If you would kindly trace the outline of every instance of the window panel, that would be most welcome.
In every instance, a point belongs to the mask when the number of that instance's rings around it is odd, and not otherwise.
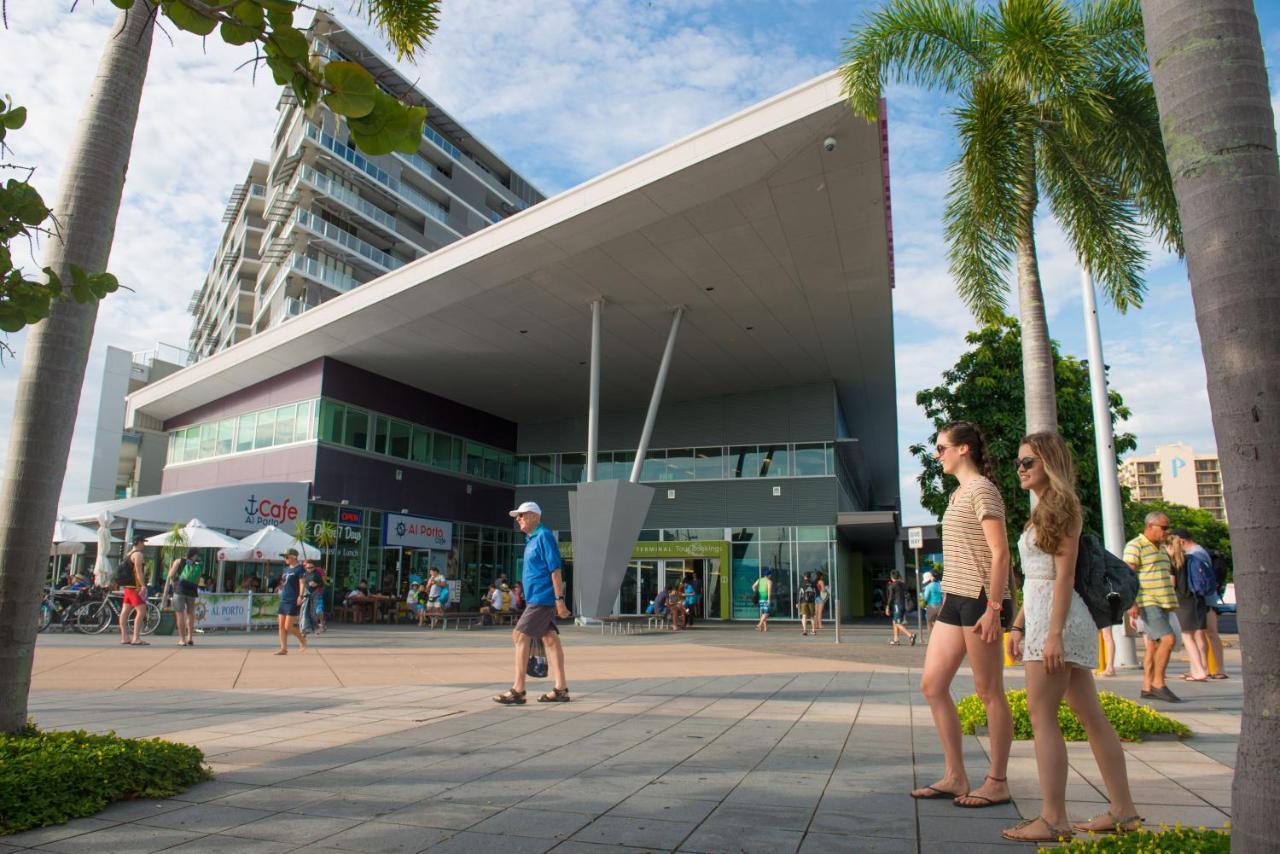
[[[601,479],[608,479],[629,480],[635,457],[635,451],[616,451],[611,454],[612,460],[607,469],[602,467]],[[611,472],[606,476],[605,471]]]
[[[724,475],[724,453],[722,448],[718,447],[696,448],[694,459],[694,467],[695,477],[699,479],[722,479]]]
[[[435,466],[445,469],[455,471],[459,470],[461,465],[461,440],[446,434],[436,433],[433,438],[432,451],[432,461]]]
[[[307,401],[299,404],[298,403],[294,429],[293,441],[306,441],[314,438],[313,419],[315,407],[315,401]]]
[[[367,412],[352,408],[347,408],[344,421],[344,427],[342,437],[342,444],[359,449],[367,449],[369,442],[369,416]]]
[[[427,464],[431,463],[431,431],[415,427],[412,430],[412,440],[410,452],[410,459],[418,463]]]
[[[216,423],[207,423],[199,426],[199,459],[206,459],[214,456],[216,448],[217,431],[217,427]]]
[[[483,446],[477,443],[469,442],[466,445],[466,460],[465,471],[470,475],[478,477],[484,477],[484,456],[485,450]]]
[[[267,410],[258,414],[255,433],[254,448],[258,449],[270,446],[274,440],[275,410]]]
[[[738,446],[729,448],[729,478],[753,478],[759,476],[760,468],[760,457],[756,446]]]
[[[792,460],[794,476],[821,476],[829,473],[827,466],[827,446],[823,443],[795,444]]]
[[[556,482],[554,467],[554,455],[532,455],[528,460],[530,483],[538,485],[551,484]]]
[[[650,450],[647,454],[642,466],[640,480],[644,482],[657,481],[663,479],[666,471],[666,460],[667,452],[663,450]]]
[[[231,453],[234,446],[234,438],[236,422],[234,418],[222,419],[218,424],[218,431],[216,445],[216,455],[223,455]]]
[[[694,449],[670,449],[666,452],[667,460],[664,479],[672,481],[693,479],[695,475],[694,454]]]
[[[322,400],[320,404],[320,413],[319,438],[324,441],[337,443],[341,443],[343,439],[343,424],[345,409],[343,405],[327,400]]]
[[[394,420],[389,423],[389,430],[387,444],[387,452],[390,456],[400,459],[409,459],[412,429],[408,423]]]
[[[484,476],[492,480],[502,480],[502,475],[500,455],[497,449],[489,447],[484,447]]]
[[[577,483],[585,480],[585,453],[566,453],[561,456],[561,483]]]
[[[378,415],[374,420],[373,440],[373,444],[372,448],[374,452],[384,454],[388,452],[387,447],[389,423],[387,419]]]
[[[277,408],[274,438],[273,445],[281,445],[291,442],[293,438],[297,404],[292,404]]]
[[[235,449],[238,453],[253,449],[256,430],[257,413],[239,416]]]
[[[790,456],[786,445],[768,445],[759,447],[759,477],[790,477]]]

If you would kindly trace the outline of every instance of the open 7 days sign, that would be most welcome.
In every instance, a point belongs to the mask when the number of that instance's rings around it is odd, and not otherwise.
[[[449,550],[452,544],[452,523],[428,518],[400,514],[386,513],[384,517],[383,541],[385,546],[395,546],[407,548]]]

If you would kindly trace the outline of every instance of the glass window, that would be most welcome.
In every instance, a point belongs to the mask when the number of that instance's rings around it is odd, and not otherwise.
[[[827,575],[827,584],[830,585],[830,546],[824,542],[800,542],[796,544],[797,562],[797,569],[801,572],[809,572],[820,571]]]
[[[520,485],[528,485],[532,483],[530,479],[529,455],[520,455],[516,457],[516,483]]]
[[[315,407],[315,401],[307,401],[298,404],[294,432],[293,441],[305,441],[314,438],[313,423],[313,418]]]
[[[562,455],[561,462],[561,483],[575,483],[582,482],[585,478],[585,453],[567,453]]]
[[[796,528],[796,539],[800,541],[827,541],[832,539],[830,527],[824,526],[803,526]]]
[[[821,443],[795,445],[792,461],[793,467],[794,476],[819,476],[828,474],[827,463],[827,446]]]
[[[694,449],[670,449],[666,452],[667,460],[664,480],[690,480],[695,476],[694,457]]]
[[[608,479],[629,480],[635,457],[634,451],[616,451],[611,454],[612,461],[607,467],[602,463],[600,469],[600,479]]]
[[[778,542],[786,542],[791,540],[789,528],[778,526],[766,526],[759,529],[760,539],[765,541]]]
[[[274,439],[274,430],[276,415],[275,410],[266,410],[258,414],[255,433],[254,448],[258,449],[270,446]]]
[[[166,458],[167,463],[172,463],[180,460],[181,456],[179,451],[182,435],[179,431],[175,431],[169,434],[168,441],[167,457]]]
[[[788,450],[786,445],[769,445],[759,447],[759,477],[790,477],[790,463]]]
[[[722,479],[724,475],[724,456],[723,449],[719,447],[697,448],[694,455],[694,476],[698,479]]]
[[[367,412],[352,408],[347,408],[344,421],[344,428],[342,436],[342,444],[359,449],[367,449],[369,441],[369,416]]]
[[[387,446],[387,452],[390,456],[400,459],[409,459],[412,429],[408,423],[394,420],[389,422]]]
[[[224,419],[218,423],[218,432],[216,446],[216,455],[223,455],[231,453],[234,446],[234,438],[236,422],[234,418]]]
[[[199,431],[199,445],[198,447],[199,459],[205,459],[213,457],[216,449],[217,427],[216,423],[207,423],[200,426]]]
[[[373,443],[373,449],[376,453],[387,454],[388,424],[388,419],[377,415],[374,420]]]
[[[434,465],[441,468],[456,471],[461,468],[461,440],[455,437],[437,433],[433,438],[432,451],[432,460]]]
[[[426,464],[431,462],[431,432],[422,428],[414,427],[412,431],[410,454],[410,459],[415,462]]]
[[[275,436],[273,444],[280,445],[293,441],[297,404],[280,407],[276,411]]]
[[[324,441],[341,443],[343,435],[343,420],[345,408],[340,404],[327,400],[321,400],[320,405],[320,415],[319,438]]]
[[[500,476],[500,480],[505,483],[514,483],[514,455],[503,451],[499,451]]]
[[[554,455],[533,455],[528,458],[529,474],[529,483],[534,484],[551,484],[556,482],[554,467]]]
[[[500,457],[500,453],[497,449],[489,447],[484,447],[484,476],[492,480],[502,480],[502,469]]]
[[[467,474],[478,477],[484,477],[484,447],[478,443],[468,442],[466,445],[466,453],[465,470]]]
[[[733,542],[751,542],[758,539],[758,533],[756,528],[740,528],[732,530],[731,538]]]
[[[753,478],[761,476],[760,454],[755,446],[738,446],[729,448],[729,464],[730,468],[729,477],[734,478]]]
[[[663,479],[666,472],[666,460],[667,454],[666,450],[650,450],[646,455],[642,467],[640,480],[644,482],[657,481]]]
[[[253,448],[256,429],[257,413],[239,416],[235,449],[238,452],[248,451]]]

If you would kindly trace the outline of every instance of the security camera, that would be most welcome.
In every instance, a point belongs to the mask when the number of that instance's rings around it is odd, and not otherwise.
[[[831,152],[835,150],[837,146],[837,140],[833,137],[827,137],[823,142],[823,149],[827,152]]]

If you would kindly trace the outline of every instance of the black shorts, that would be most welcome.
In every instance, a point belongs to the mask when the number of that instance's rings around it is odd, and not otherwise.
[[[298,616],[300,613],[300,606],[297,601],[287,602],[282,600],[278,607],[278,615],[285,616]]]
[[[1177,614],[1181,629],[1185,632],[1206,630],[1207,624],[1207,616],[1208,608],[1203,597],[1193,595],[1185,597],[1179,596]]]
[[[988,609],[988,599],[985,591],[982,591],[979,597],[975,598],[952,593],[945,593],[944,600],[937,617],[937,622],[964,627],[973,627]],[[1014,605],[1012,599],[1004,599],[1003,608],[1000,614],[1000,622],[1003,629],[1008,629],[1013,615]]]

